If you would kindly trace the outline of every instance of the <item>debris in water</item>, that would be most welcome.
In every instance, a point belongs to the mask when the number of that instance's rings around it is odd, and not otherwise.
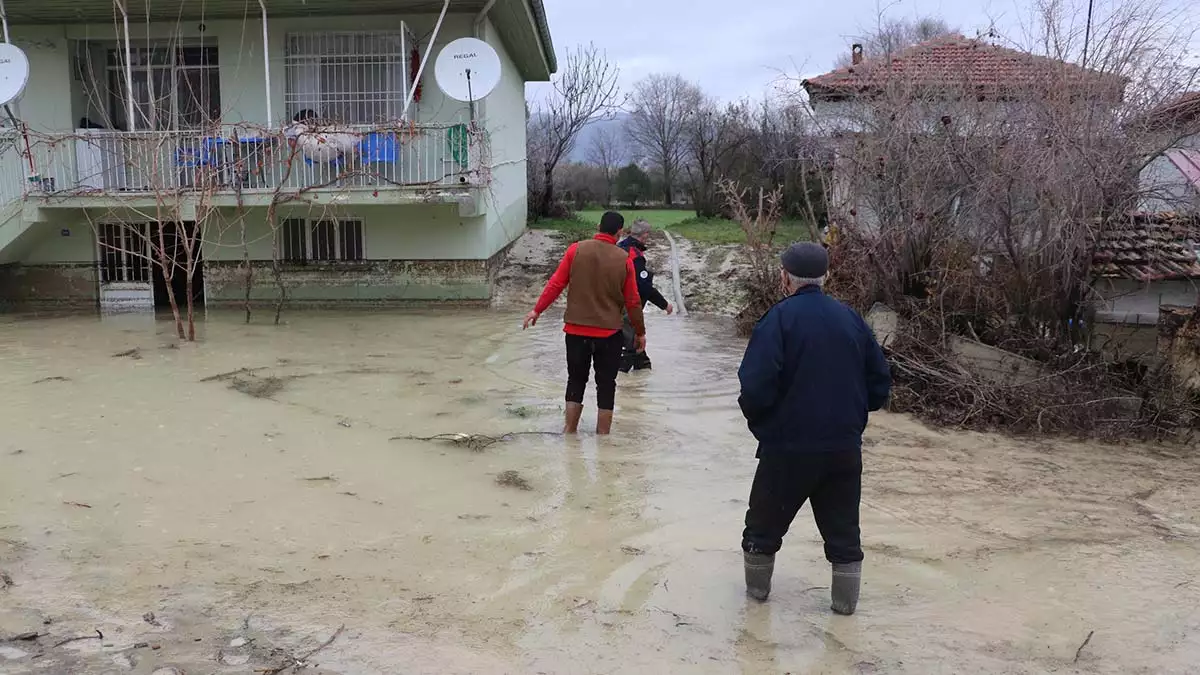
[[[408,436],[391,438],[392,441],[403,440],[414,440],[426,442],[448,442],[454,445],[465,447],[476,452],[481,452],[492,445],[512,440],[519,436],[558,436],[562,434],[554,432],[514,432],[495,437],[479,434],[453,433],[440,434],[428,437]]]
[[[508,470],[499,474],[496,478],[496,483],[502,486],[516,488],[525,491],[533,491],[533,487],[530,482],[526,479],[518,472],[514,470]]]
[[[1078,663],[1084,650],[1088,646],[1095,633],[1094,629],[1088,634],[1083,642],[1077,650],[1074,658],[1073,663]]]
[[[113,358],[129,358],[135,360],[139,360],[143,358],[138,347],[118,353],[113,354]]]
[[[56,648],[73,642],[92,639],[103,640],[105,635],[97,628],[94,635],[88,635],[69,638],[61,641],[53,645]]]
[[[342,418],[344,419],[339,420],[338,424],[343,427],[346,428],[351,428],[352,426],[351,422],[349,420]]]
[[[6,572],[0,569],[0,589],[6,589],[15,585],[11,576]]]
[[[285,384],[283,379],[271,376],[259,377],[252,375],[248,377],[233,377],[230,383],[230,388],[253,397],[263,399],[270,399],[284,389]]]
[[[332,475],[323,475],[325,476],[307,477],[302,479],[303,481],[310,482],[337,482],[338,479]]]
[[[336,641],[344,631],[345,627],[343,624],[337,630],[329,639],[316,648],[299,657],[294,656],[290,654],[285,655],[288,662],[278,667],[259,670],[255,671],[267,675],[278,675],[290,669],[295,673],[310,666],[309,660],[318,653],[328,647]]]
[[[69,382],[70,378],[62,376],[50,376],[52,377],[47,377],[34,381],[33,384],[40,384],[52,382]]]
[[[511,407],[507,407],[507,412],[512,416],[524,419],[534,416],[536,412],[534,408],[530,406],[521,406]]]
[[[219,381],[226,381],[234,378],[240,375],[251,375],[266,368],[261,367],[247,368],[243,367],[232,371],[225,372],[203,378],[199,382],[204,383]]]
[[[33,632],[29,632],[18,634],[9,638],[0,639],[0,642],[9,642],[32,641],[37,640],[41,635],[35,631]]]
[[[93,508],[91,505],[84,503],[69,501],[64,501],[63,504],[80,508],[84,508],[89,509]]]
[[[149,611],[144,614],[142,618],[144,622],[152,626],[161,627],[162,625],[157,618],[155,613],[153,611]]]
[[[645,550],[631,546],[622,546],[621,551],[627,555],[638,556],[645,555]]]

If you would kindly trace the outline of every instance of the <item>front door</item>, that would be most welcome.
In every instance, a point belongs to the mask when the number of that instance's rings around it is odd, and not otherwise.
[[[108,223],[99,225],[97,238],[99,267],[99,290],[100,304],[102,312],[152,311],[154,307],[154,292],[152,282],[152,263],[150,258],[149,227],[147,223]]]

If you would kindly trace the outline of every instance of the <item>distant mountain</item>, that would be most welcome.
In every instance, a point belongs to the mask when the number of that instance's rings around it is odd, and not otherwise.
[[[634,149],[623,133],[623,128],[629,117],[629,113],[620,113],[611,119],[597,120],[589,123],[581,132],[573,150],[567,159],[573,162],[588,162],[590,149],[598,132],[603,129],[611,129],[622,142],[626,163],[631,160],[634,154]]]

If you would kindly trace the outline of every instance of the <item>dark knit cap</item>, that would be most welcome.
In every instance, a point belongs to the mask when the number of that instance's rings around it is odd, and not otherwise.
[[[615,236],[624,228],[624,219],[622,215],[613,211],[607,211],[602,215],[599,226],[599,232]]]
[[[827,273],[829,265],[828,253],[824,247],[819,244],[808,242],[801,242],[792,245],[781,254],[782,268],[795,277],[803,279],[815,279],[823,276]]]

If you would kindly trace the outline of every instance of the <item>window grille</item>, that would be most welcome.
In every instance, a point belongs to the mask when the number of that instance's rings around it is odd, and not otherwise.
[[[130,224],[109,223],[100,225],[98,235],[101,283],[137,282],[142,283],[149,282],[151,278],[151,269],[146,224]]]
[[[352,219],[328,219],[309,221],[302,219],[287,219],[282,222],[282,238],[280,242],[280,253],[281,259],[288,262],[301,263],[312,261],[364,261],[363,226],[362,220]]]
[[[398,31],[358,32],[336,32],[289,34],[286,41],[285,64],[286,85],[285,100],[288,118],[293,120],[302,114],[336,123],[365,125],[394,121],[400,118],[410,83],[409,52],[415,45],[406,28]]]

